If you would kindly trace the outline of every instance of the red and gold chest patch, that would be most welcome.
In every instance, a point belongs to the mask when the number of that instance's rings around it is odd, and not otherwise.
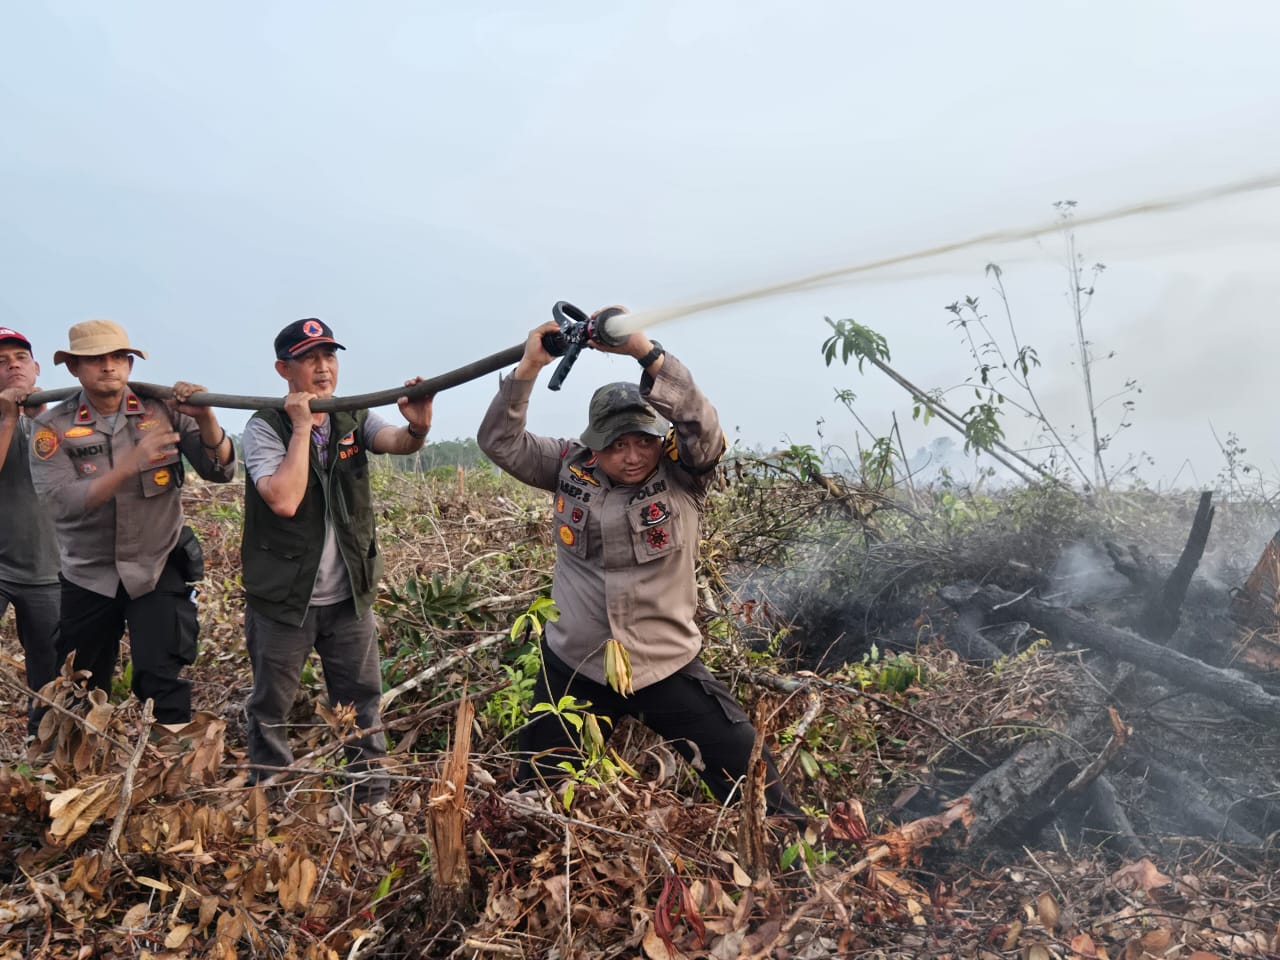
[[[92,428],[81,426],[69,428],[64,434],[64,437],[70,439],[78,438],[92,435],[94,431]]]
[[[562,524],[559,529],[558,534],[561,541],[567,546],[572,546],[576,541],[576,535],[572,528],[565,524]]]
[[[57,450],[60,442],[56,431],[48,427],[43,427],[32,435],[32,452],[39,460],[48,460]]]
[[[147,431],[152,429],[159,425],[160,421],[155,418],[144,418],[137,423],[138,430]]]
[[[670,515],[664,502],[660,501],[652,501],[642,509],[641,522],[643,526],[650,527],[655,526],[662,523],[668,519]]]

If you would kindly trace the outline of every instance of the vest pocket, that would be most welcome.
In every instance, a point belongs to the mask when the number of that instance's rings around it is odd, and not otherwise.
[[[644,563],[678,552],[681,548],[678,510],[665,496],[630,506],[627,512],[637,562]]]
[[[273,550],[268,545],[260,543],[254,549],[260,556],[259,563],[254,566],[262,573],[252,578],[253,582],[248,592],[268,602],[284,602],[294,590],[301,573],[301,553],[297,550]]]

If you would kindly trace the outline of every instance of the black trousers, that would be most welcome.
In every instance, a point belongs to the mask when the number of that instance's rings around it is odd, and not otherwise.
[[[746,772],[756,732],[751,722],[726,685],[715,678],[699,658],[692,661],[675,674],[622,698],[608,686],[580,676],[542,644],[543,669],[534,687],[533,702],[555,703],[566,694],[591,703],[590,712],[614,720],[627,716],[633,717],[668,741],[679,754],[692,764],[699,757],[702,767],[697,771],[713,795],[722,802],[728,799]],[[581,762],[581,742],[573,728],[550,714],[540,714],[519,731],[519,749],[523,757],[517,777],[523,784],[541,778],[552,782],[566,774],[555,765],[564,760]],[[767,765],[766,798],[768,814],[800,818],[804,814],[787,794],[768,749],[762,753]],[[612,725],[600,724],[605,739],[611,735]]]
[[[14,609],[17,632],[24,652],[27,686],[36,692],[56,677],[59,666],[55,661],[56,640],[59,617],[60,590],[59,584],[26,585],[0,579],[0,617],[4,616],[6,608],[11,604]],[[33,699],[28,707],[28,733],[33,735],[37,732],[39,720],[44,711]]]
[[[71,651],[75,651],[75,668],[91,670],[90,687],[109,691],[124,629],[128,625],[133,668],[131,690],[141,700],[152,698],[157,723],[183,723],[189,721],[191,710],[190,681],[180,676],[183,667],[194,662],[197,652],[198,618],[191,591],[171,559],[166,565],[154,591],[132,599],[121,584],[114,597],[102,596],[61,578],[61,614],[57,647],[59,665]]]

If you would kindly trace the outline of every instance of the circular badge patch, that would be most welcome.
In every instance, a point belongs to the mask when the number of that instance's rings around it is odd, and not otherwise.
[[[568,546],[572,546],[576,541],[576,536],[573,530],[567,525],[562,524],[559,529],[559,536],[562,542]]]
[[[47,460],[55,453],[59,445],[59,439],[55,431],[47,427],[43,427],[32,436],[32,450],[35,456],[42,460]]]
[[[303,324],[302,331],[307,337],[317,337],[322,335],[323,329],[320,323],[315,320],[308,320]]]
[[[167,486],[171,479],[171,475],[169,471],[165,469],[159,469],[153,475],[153,480],[157,486]]]

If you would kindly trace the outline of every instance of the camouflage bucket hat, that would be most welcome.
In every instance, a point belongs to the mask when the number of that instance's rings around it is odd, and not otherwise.
[[[647,402],[641,397],[638,384],[619,381],[597,388],[591,399],[589,411],[589,426],[580,436],[581,443],[594,450],[603,450],[621,435],[632,431],[659,437],[665,436],[669,428],[668,422]]]

